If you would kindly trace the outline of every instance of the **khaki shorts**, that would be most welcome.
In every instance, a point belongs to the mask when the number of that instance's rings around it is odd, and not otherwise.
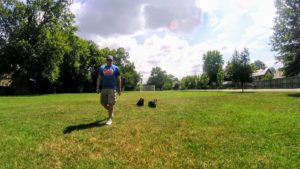
[[[101,101],[102,106],[103,105],[112,104],[114,105],[116,102],[116,90],[112,89],[103,89],[102,88],[100,97]]]

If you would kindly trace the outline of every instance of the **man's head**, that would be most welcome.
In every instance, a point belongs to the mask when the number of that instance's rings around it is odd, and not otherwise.
[[[108,56],[106,59],[107,61],[107,65],[111,66],[113,62],[113,56],[109,55]]]

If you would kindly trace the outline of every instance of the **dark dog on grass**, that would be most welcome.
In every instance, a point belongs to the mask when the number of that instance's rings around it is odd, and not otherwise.
[[[137,106],[144,106],[144,99],[142,98],[141,97],[137,103]]]
[[[154,101],[149,101],[148,104],[148,106],[152,108],[156,108],[157,104],[157,99],[152,100]]]

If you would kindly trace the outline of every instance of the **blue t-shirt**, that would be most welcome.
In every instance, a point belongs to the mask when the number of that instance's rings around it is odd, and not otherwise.
[[[99,67],[99,74],[102,78],[102,89],[117,89],[117,82],[118,84],[117,77],[121,75],[120,74],[119,67],[114,65],[110,66],[106,65],[103,65]]]

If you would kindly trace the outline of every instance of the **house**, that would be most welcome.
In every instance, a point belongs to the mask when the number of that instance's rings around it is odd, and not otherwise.
[[[266,75],[270,74],[271,76],[273,74],[271,70],[268,68],[264,68],[266,69],[260,69],[253,73],[252,76],[254,80],[254,81],[258,81],[263,79]]]

